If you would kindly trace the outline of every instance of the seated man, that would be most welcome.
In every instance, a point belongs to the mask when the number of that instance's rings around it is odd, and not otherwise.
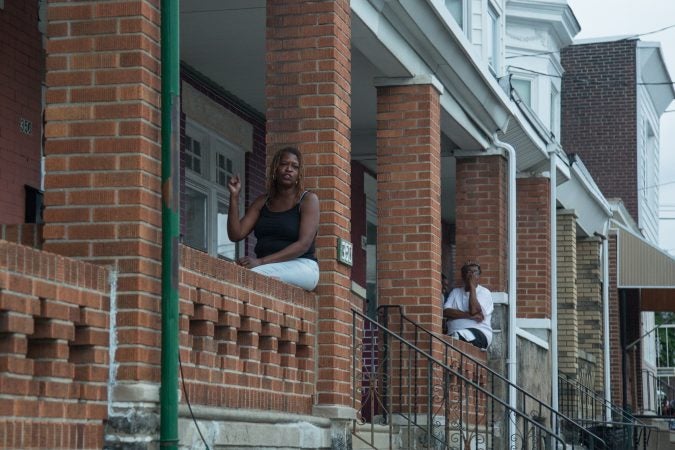
[[[492,341],[491,317],[494,308],[491,293],[488,289],[478,284],[478,279],[481,273],[480,264],[473,262],[467,262],[461,269],[462,278],[464,286],[453,289],[449,294],[444,305],[443,315],[447,320],[448,334],[482,349],[486,349]]]

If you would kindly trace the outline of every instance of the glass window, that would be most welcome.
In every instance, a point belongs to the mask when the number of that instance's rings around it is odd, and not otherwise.
[[[201,175],[203,166],[202,161],[202,157],[201,142],[195,138],[190,136],[186,136],[186,141],[185,160],[186,168],[191,170]]]
[[[217,253],[219,257],[233,260],[237,258],[238,254],[236,244],[229,240],[227,233],[228,204],[222,201],[218,201],[217,224]]]
[[[560,100],[558,91],[554,85],[551,85],[550,111],[550,131],[557,136],[559,133],[559,128]]]
[[[528,107],[532,108],[532,84],[531,80],[516,78],[511,78],[511,85],[521,99]]]
[[[459,26],[464,30],[464,0],[445,0],[445,5]]]
[[[214,256],[235,260],[242,248],[241,244],[232,242],[227,238],[227,219],[229,212],[229,193],[227,187],[228,180],[234,174],[239,174],[244,184],[244,151],[225,140],[216,133],[188,120],[186,124],[185,153],[186,177],[186,225],[184,242],[191,247],[205,251]]]
[[[495,9],[491,6],[488,7],[488,17],[487,36],[486,43],[487,49],[488,65],[496,72],[498,71],[499,55],[499,44],[500,40],[499,25],[499,15]]]
[[[207,203],[207,195],[204,193],[190,187],[186,187],[185,193],[186,201],[186,227],[185,242],[188,246],[205,251],[207,250],[207,214],[208,210]]]

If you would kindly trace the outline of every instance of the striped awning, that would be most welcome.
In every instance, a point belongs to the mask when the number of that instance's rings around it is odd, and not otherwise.
[[[641,237],[623,228],[618,228],[617,269],[618,275],[617,288],[625,288],[640,289],[641,310],[668,311],[675,311],[675,258],[647,241]]]

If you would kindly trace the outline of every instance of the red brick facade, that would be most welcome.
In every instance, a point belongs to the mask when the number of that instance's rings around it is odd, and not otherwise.
[[[107,413],[109,317],[108,272],[104,268],[15,244],[0,241],[0,448],[99,449],[103,447],[103,428]]]
[[[456,188],[456,259],[455,282],[460,283],[461,279],[460,268],[466,261],[479,261],[482,269],[481,284],[494,292],[507,292],[507,264],[508,172],[506,159],[500,156],[483,156],[479,157],[457,157]]]
[[[550,204],[550,179],[542,177],[531,177],[517,179],[517,259],[518,317],[525,318],[551,318],[551,291],[550,286],[551,274],[551,227]]]
[[[440,179],[440,116],[439,93],[435,87],[430,85],[378,87],[377,124],[377,141],[378,225],[377,250],[378,304],[383,305],[403,305],[407,316],[432,332],[441,332],[440,309],[441,287],[440,265],[441,261]]]
[[[117,380],[159,381],[160,303],[160,240],[161,236],[159,134],[160,79],[159,14],[157,1],[136,0],[127,2],[50,3],[47,50],[49,71],[47,77],[46,174],[45,249],[102,264],[112,264],[120,272],[117,287],[119,362]]]
[[[622,405],[622,391],[623,379],[622,364],[621,331],[620,310],[619,295],[617,287],[617,238],[616,234],[611,234],[608,239],[609,245],[609,318],[610,347],[611,345],[610,358],[611,388],[611,400],[616,404]]]
[[[0,242],[0,346],[0,381],[12,377],[9,407],[0,402],[0,436],[16,436],[14,429],[33,430],[32,416],[66,423],[60,434],[51,425],[35,426],[35,446],[59,448],[102,448],[110,437],[132,432],[115,429],[113,416],[130,403],[156,418],[160,375],[161,214],[160,159],[160,6],[158,0],[96,1],[74,2],[64,0],[48,2],[46,122],[45,227],[0,227],[0,237],[38,247],[44,238],[44,252]],[[365,255],[360,238],[366,234],[364,179],[365,167],[351,160],[351,12],[349,0],[324,1],[266,0],[266,112],[258,114],[193,69],[182,67],[182,80],[253,127],[252,151],[246,154],[246,206],[264,190],[266,161],[281,146],[296,145],[304,154],[306,187],[319,195],[321,208],[316,250],[322,275],[316,292],[305,292],[188,247],[180,246],[180,355],[187,398],[193,405],[325,416],[336,406],[341,420],[358,404],[353,395],[355,350],[352,309],[361,310],[364,302],[351,291],[353,280],[365,287]],[[467,260],[479,261],[484,269],[480,282],[494,292],[507,292],[507,235],[508,181],[506,159],[500,155],[456,157],[456,224],[441,223],[441,112],[439,88],[431,84],[377,87],[377,298],[381,305],[403,305],[407,316],[433,333],[441,333],[441,266],[459,282],[459,268]],[[550,318],[550,214],[548,178],[530,178],[518,180],[519,305],[521,317]],[[459,356],[446,356],[445,362],[479,384],[486,386],[488,375]],[[353,242],[354,268],[337,261],[338,240]],[[115,322],[109,318],[107,274],[112,268],[118,275],[114,300]],[[116,339],[114,375],[108,380],[108,328]],[[143,399],[120,399],[119,386],[146,388]],[[453,343],[483,363],[488,354],[464,343]],[[139,439],[154,446],[158,431],[149,427]],[[46,394],[38,401],[21,399],[36,387]],[[7,446],[31,447],[24,436],[8,442]],[[15,258],[16,267],[4,266],[3,252]],[[186,115],[181,116],[181,136],[185,137]],[[423,368],[414,375],[428,381]],[[183,160],[181,185],[186,185]],[[45,379],[49,370],[58,380]],[[429,353],[443,358],[436,347]]]
[[[561,53],[561,62],[566,72],[562,80],[561,114],[562,146],[568,154],[578,153],[606,198],[621,198],[632,217],[638,219],[637,198],[637,112],[636,68],[637,40],[618,40],[618,41],[568,46]]]
[[[40,161],[42,125],[42,87],[44,64],[42,37],[37,25],[38,9],[38,1],[7,1],[0,13],[0,88],[0,223],[11,224],[23,223],[25,214],[25,198],[24,185],[28,185],[36,189],[40,189]],[[22,133],[20,124],[31,124],[30,133],[26,128]]]
[[[347,0],[311,3],[288,0],[267,0],[267,76],[266,85],[267,107],[267,136],[268,156],[279,148],[288,145],[296,145],[303,153],[305,168],[305,186],[317,193],[321,202],[320,226],[316,243],[316,254],[320,262],[321,278],[317,290],[319,306],[319,367],[317,387],[317,399],[319,404],[348,406],[351,402],[351,311],[352,303],[350,267],[337,262],[337,239],[350,240],[350,209],[351,47],[351,8]]]
[[[204,253],[187,247],[181,247],[180,304],[180,332],[181,358],[190,402],[201,405],[310,414],[313,403],[315,373],[317,310],[315,294],[289,286],[231,263],[211,257]],[[158,351],[151,360],[159,362]]]

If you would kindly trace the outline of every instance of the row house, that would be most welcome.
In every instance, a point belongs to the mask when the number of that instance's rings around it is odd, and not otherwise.
[[[396,439],[378,444],[364,433],[363,423],[385,422],[378,434],[425,416],[404,439],[437,439],[432,416],[435,369],[415,369],[414,384],[392,378],[410,370],[399,353],[366,350],[381,337],[383,319],[402,324],[404,319],[382,315],[382,311],[404,311],[406,319],[463,355],[451,358],[436,341],[414,347],[444,374],[471,381],[474,392],[451,397],[448,378],[442,396],[449,407],[471,396],[476,417],[487,418],[486,400],[499,395],[504,407],[518,408],[515,385],[559,411],[559,374],[611,399],[628,380],[615,377],[618,360],[609,360],[620,338],[616,297],[626,285],[615,280],[622,242],[640,234],[629,219],[636,212],[606,199],[613,195],[595,177],[591,147],[566,139],[568,94],[568,70],[561,49],[570,45],[580,26],[565,0],[229,0],[131,0],[65,1],[23,0],[0,3],[0,155],[1,207],[0,280],[0,446],[7,448],[204,448],[321,448],[406,447]],[[305,158],[305,184],[321,198],[321,218],[316,244],[321,273],[318,289],[311,293],[250,272],[232,261],[253,251],[254,241],[229,242],[225,228],[229,205],[227,178],[242,175],[245,207],[263,191],[269,154],[286,145],[298,146]],[[495,305],[493,343],[486,353],[441,335],[441,273],[458,283],[461,264],[478,260]],[[179,97],[172,123],[179,139],[175,185],[162,182],[162,98],[163,42],[178,4]],[[174,188],[180,195],[177,317],[168,330],[163,318],[162,202]],[[166,384],[163,337],[170,333],[177,339],[180,371]],[[499,449],[497,426],[484,420],[472,437],[455,430],[462,443],[488,442]],[[646,98],[652,125],[674,93]],[[500,392],[486,390],[488,369],[511,383]],[[368,379],[366,366],[382,366],[399,356],[391,371]],[[368,397],[368,389],[384,380],[389,393]],[[657,49],[640,67],[663,64]],[[182,390],[175,412],[165,409],[178,389]],[[507,414],[500,426],[517,433]],[[556,427],[551,415],[536,426]],[[418,390],[417,383],[423,376],[433,381]],[[413,396],[430,400],[428,406],[412,402]],[[413,339],[408,331],[387,338]]]

